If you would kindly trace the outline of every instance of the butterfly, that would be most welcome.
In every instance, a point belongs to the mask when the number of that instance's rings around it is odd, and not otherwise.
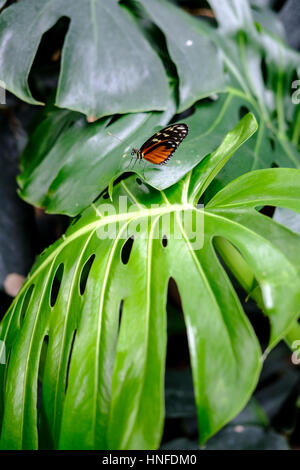
[[[142,145],[140,149],[133,148],[131,154],[132,156],[136,155],[136,161],[143,159],[152,163],[161,165],[166,164],[183,140],[188,134],[188,126],[182,122],[178,124],[173,124],[162,129],[151,137]]]

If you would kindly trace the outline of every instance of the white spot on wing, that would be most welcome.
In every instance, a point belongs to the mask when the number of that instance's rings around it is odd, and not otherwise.
[[[189,47],[193,45],[193,41],[189,39],[189,40],[186,41],[185,45]]]

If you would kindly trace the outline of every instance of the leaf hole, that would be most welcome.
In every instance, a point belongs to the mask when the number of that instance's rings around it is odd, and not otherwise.
[[[37,412],[37,418],[38,440],[38,449],[46,447],[43,442],[46,438],[44,426],[44,422],[47,418],[45,412],[45,407],[43,403],[43,383],[45,368],[46,361],[48,350],[49,340],[49,336],[45,335],[42,342],[40,350],[37,380],[36,386],[37,386],[36,404]],[[47,444],[49,445],[49,441]]]
[[[275,143],[275,140],[272,138],[269,139],[270,141],[271,148],[274,153],[276,145]]]
[[[249,270],[251,270],[242,253],[239,248],[223,237],[214,237],[213,242],[213,246],[218,260],[223,268],[239,299],[243,309],[247,316],[263,349],[268,346],[271,331],[270,320],[266,315],[263,315],[255,300],[251,296],[255,291],[260,292],[260,287],[253,273],[253,282],[251,288],[249,289],[249,293],[244,289],[228,266],[226,261],[226,257],[217,243],[218,240],[224,240],[230,250],[229,255],[232,249],[232,256],[235,257],[239,263],[245,263],[245,267],[248,266]],[[239,255],[240,257],[240,261],[238,261]]]
[[[68,127],[67,125],[68,129],[72,127],[73,127],[76,122],[76,121],[77,120],[73,119],[68,123]]]
[[[162,240],[162,245],[163,247],[167,247],[168,243],[168,240],[166,235],[163,235]]]
[[[30,89],[33,95],[37,100],[45,102],[50,94],[57,88],[63,45],[64,47],[64,41],[69,28],[70,20],[67,16],[61,16],[56,23],[51,25],[49,29],[43,33],[40,43],[30,70],[28,81]]]
[[[8,353],[7,354],[5,368],[3,383],[3,393],[6,390],[7,380],[8,369],[10,361],[12,348],[10,348]],[[5,344],[4,342],[3,344]]]
[[[1,393],[0,397],[1,399],[0,406],[0,433],[1,435],[4,412],[5,402],[5,394],[7,383],[8,368],[9,366],[11,355],[11,348],[10,348],[6,355],[6,363],[4,367],[4,363],[0,370],[0,374],[3,374],[3,384]],[[0,345],[1,356],[2,358],[3,351],[1,351],[1,344]],[[2,344],[5,348],[4,344],[5,344],[4,341]]]
[[[38,371],[37,390],[37,409],[39,410],[41,404],[42,386],[44,373],[47,354],[48,351],[49,337],[48,335],[45,335],[43,339],[43,340],[40,352],[39,363]]]
[[[49,338],[48,334],[44,336],[42,345],[41,345],[39,362],[37,382],[37,417],[38,443],[38,449],[45,449],[49,450],[54,448],[53,432],[50,426],[49,417],[47,410],[47,404],[43,398],[47,392],[47,388],[44,382],[48,350],[49,350]]]
[[[52,284],[50,295],[50,306],[54,308],[59,292],[62,281],[64,269],[64,265],[62,262],[58,267],[55,273],[55,275],[53,279]]]
[[[191,107],[173,116],[173,117],[170,122],[170,124],[176,123],[181,121],[193,115],[196,111],[196,106],[191,106]],[[204,98],[204,99],[200,101],[202,102],[200,103],[205,102],[211,103],[212,100],[208,98],[209,99]]]
[[[28,308],[32,295],[34,288],[34,284],[31,284],[26,293],[24,297],[24,299],[22,303],[19,319],[20,328],[24,320],[26,312]]]
[[[122,299],[119,306],[119,326],[118,331],[120,331],[121,324],[122,318],[123,308],[124,304],[124,300]]]
[[[242,119],[245,115],[249,113],[249,109],[245,106],[241,106],[239,110],[239,118]]]
[[[150,18],[143,5],[134,0],[119,0],[119,6],[125,10],[129,11],[135,18],[135,20],[144,33],[147,40],[163,59],[162,62],[168,76],[172,82],[179,83],[179,78],[177,68],[175,64],[170,56],[166,38],[162,31]],[[177,103],[179,103],[179,87],[175,86],[174,89],[175,98]]]
[[[85,291],[88,278],[92,265],[95,259],[95,254],[92,254],[86,262],[83,267],[81,273],[79,285],[80,294],[81,296],[83,295]]]
[[[167,349],[166,364],[168,368],[186,367],[190,367],[190,358],[188,341],[182,306],[181,298],[177,284],[174,278],[170,277],[168,284],[167,309],[167,324],[168,338]]]
[[[128,263],[132,249],[134,240],[134,236],[132,235],[124,244],[121,251],[121,260],[124,265],[125,265]]]
[[[277,12],[279,12],[284,6],[287,3],[286,0],[274,0],[272,3],[272,9],[273,9]]]
[[[106,128],[107,128],[120,119],[123,116],[120,114],[114,114],[109,121],[106,126]]]
[[[72,226],[77,223],[80,218],[81,218],[81,214],[79,214],[73,218],[72,219],[70,225],[71,226]]]
[[[273,218],[273,216],[275,212],[275,206],[264,206],[262,207],[255,207],[256,210],[262,214],[268,217]]]
[[[264,83],[267,87],[268,77],[268,68],[267,66],[265,57],[262,57],[261,62],[261,70]]]
[[[65,394],[67,391],[68,386],[69,382],[69,376],[71,360],[73,352],[74,347],[75,339],[77,332],[77,330],[74,330],[71,343],[70,349],[68,357],[68,360],[66,373],[65,390]]]

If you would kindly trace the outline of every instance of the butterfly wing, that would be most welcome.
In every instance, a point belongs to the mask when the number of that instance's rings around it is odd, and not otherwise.
[[[167,127],[154,134],[154,135],[144,143],[140,150],[144,158],[148,161],[154,164],[162,164],[166,163],[176,150],[182,141],[188,134],[188,126],[182,123],[180,124],[174,124]]]
[[[161,141],[161,142],[155,145],[150,147],[149,149],[145,149],[143,155],[144,159],[154,164],[161,164],[166,163],[173,154],[175,151],[177,147],[174,141]]]

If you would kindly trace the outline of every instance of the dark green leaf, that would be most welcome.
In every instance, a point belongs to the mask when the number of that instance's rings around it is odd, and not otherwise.
[[[27,80],[33,61],[43,34],[49,29],[63,16],[70,18],[70,24],[63,49],[59,81],[56,98],[57,106],[82,112],[95,119],[105,115],[141,111],[166,109],[169,99],[168,81],[162,62],[140,32],[134,20],[127,10],[120,7],[117,0],[111,0],[108,8],[106,0],[74,0],[70,3],[63,0],[44,0],[42,4],[39,0],[24,0],[5,9],[0,19],[0,41],[1,45],[0,64],[0,78],[6,83],[6,88],[28,103],[39,104],[31,94]],[[18,60],[14,59],[18,53]]]
[[[166,37],[169,53],[176,66],[179,78],[179,112],[189,107],[196,101],[224,88],[224,77],[223,68],[220,55],[216,47],[209,37],[204,32],[200,33],[198,22],[194,20],[191,16],[166,1],[150,0],[139,0],[155,23],[163,32]]]
[[[230,425],[223,430],[219,432],[217,436],[213,437],[202,450],[289,450],[289,447],[285,438],[276,432],[257,426],[244,426],[235,428]],[[193,441],[186,438],[179,438],[166,443],[161,448],[164,450],[175,450],[179,451],[184,450],[199,450],[199,446],[196,441]]]
[[[286,438],[271,430],[266,430],[259,426],[252,426],[247,425],[243,426],[229,426],[222,430],[221,430],[219,434],[210,439],[205,448],[207,450],[289,450]]]

